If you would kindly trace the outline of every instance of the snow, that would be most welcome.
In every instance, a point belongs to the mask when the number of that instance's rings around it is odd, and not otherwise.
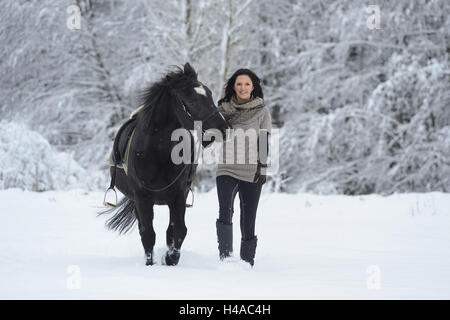
[[[37,192],[10,189],[0,191],[0,213],[3,229],[0,235],[0,299],[450,299],[450,195],[438,192],[419,194],[396,194],[386,197],[375,195],[357,196],[263,193],[260,200],[256,227],[259,240],[254,269],[236,258],[239,251],[239,199],[235,202],[234,233],[235,258],[221,263],[218,258],[215,225],[218,208],[216,190],[195,195],[194,209],[187,209],[186,219],[188,233],[182,248],[180,263],[174,267],[161,265],[160,261],[165,252],[165,233],[168,223],[168,209],[164,206],[156,206],[154,223],[157,236],[155,250],[157,265],[146,267],[137,228],[125,237],[104,229],[105,217],[97,217],[95,213],[102,208],[103,193],[80,190]]]

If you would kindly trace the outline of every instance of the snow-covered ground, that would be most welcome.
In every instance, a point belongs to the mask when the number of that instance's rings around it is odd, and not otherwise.
[[[259,239],[254,269],[239,261],[218,262],[215,224],[218,208],[215,190],[205,194],[196,193],[194,208],[187,210],[188,234],[182,248],[180,263],[176,268],[157,264],[146,268],[137,227],[129,235],[120,236],[104,228],[105,217],[96,218],[96,212],[102,208],[103,193],[76,191],[36,193],[11,189],[0,191],[0,216],[2,228],[0,235],[0,299],[273,299],[450,299],[450,194],[435,193],[421,194],[402,194],[385,197],[375,195],[350,197],[336,196],[265,194],[261,197],[256,226]],[[155,229],[157,233],[155,252],[159,262],[165,251],[165,232],[168,221],[168,208],[159,206],[155,210]],[[239,206],[236,198],[235,209],[235,252],[239,253]]]

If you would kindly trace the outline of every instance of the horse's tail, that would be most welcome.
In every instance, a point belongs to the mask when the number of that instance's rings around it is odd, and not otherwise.
[[[114,213],[112,217],[107,220],[106,225],[108,229],[112,230],[119,231],[120,234],[124,234],[130,231],[133,227],[137,219],[135,208],[135,202],[124,196],[117,205],[116,207],[102,211],[97,215],[108,215]]]

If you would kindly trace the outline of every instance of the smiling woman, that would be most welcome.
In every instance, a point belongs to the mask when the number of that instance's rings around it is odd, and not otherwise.
[[[216,226],[219,246],[219,255],[222,260],[231,256],[233,250],[232,245],[233,241],[232,230],[233,205],[236,194],[239,193],[241,213],[240,211],[241,242],[240,255],[241,259],[253,266],[257,242],[257,238],[255,234],[255,227],[256,213],[262,187],[266,180],[265,172],[267,165],[266,163],[268,148],[258,148],[261,137],[270,133],[271,129],[271,116],[269,110],[264,103],[260,80],[255,73],[248,69],[239,69],[230,77],[225,87],[225,95],[218,103],[219,109],[232,128],[247,132],[256,132],[257,139],[241,140],[241,147],[239,147],[239,139],[236,145],[233,137],[230,141],[226,141],[222,146],[224,163],[219,163],[216,174],[216,180],[219,203],[219,217],[216,222]]]
[[[248,75],[242,74],[244,75],[239,75],[236,79],[234,86],[234,89],[238,103],[241,104],[249,101],[250,100],[253,89],[254,89],[252,80],[251,79]]]

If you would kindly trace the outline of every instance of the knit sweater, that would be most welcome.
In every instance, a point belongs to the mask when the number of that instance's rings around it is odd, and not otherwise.
[[[232,127],[232,134],[222,145],[222,161],[217,166],[216,176],[224,175],[228,175],[240,180],[250,182],[254,182],[258,179],[260,172],[258,165],[259,156],[258,151],[259,136],[265,131],[271,133],[271,117],[269,109],[264,104],[263,98],[255,98],[243,104],[238,104],[234,97],[228,102],[222,102],[219,106],[219,110]]]

